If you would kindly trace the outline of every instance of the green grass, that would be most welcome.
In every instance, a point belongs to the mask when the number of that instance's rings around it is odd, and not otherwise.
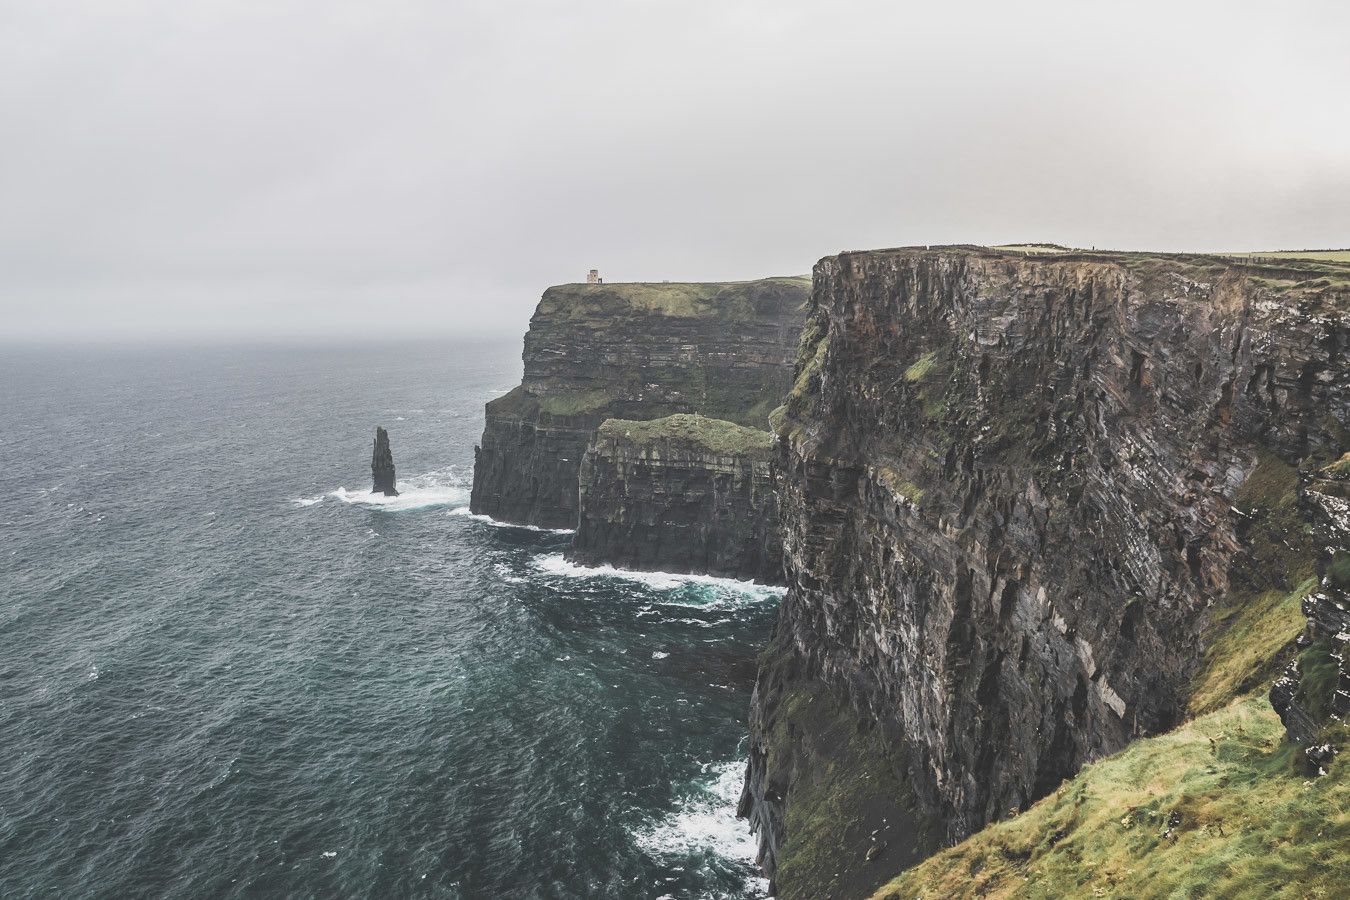
[[[1350,262],[1350,249],[1338,250],[1311,250],[1289,251],[1261,251],[1226,253],[1221,255],[1245,258],[1267,258],[1294,259],[1337,262]]]
[[[1303,630],[1306,621],[1301,610],[1302,599],[1317,586],[1317,577],[1309,577],[1290,592],[1271,590],[1231,607],[1222,622],[1223,629],[1207,649],[1204,666],[1195,681],[1189,707],[1192,713],[1207,712],[1219,707],[1241,693],[1267,683],[1276,677],[1285,651]]]
[[[924,490],[918,487],[911,481],[904,479],[902,475],[895,470],[885,467],[877,467],[876,472],[876,477],[885,487],[894,493],[903,497],[915,505],[919,504],[924,495]]]
[[[810,288],[810,279],[806,277],[787,277],[738,282],[685,283],[681,282],[644,283],[569,284],[550,287],[541,300],[537,313],[557,318],[596,318],[629,314],[659,315],[679,318],[706,317],[745,321],[761,315],[764,303],[794,309],[806,301]]]
[[[774,441],[773,433],[739,425],[732,422],[695,415],[679,414],[659,419],[642,421],[618,419],[607,419],[596,432],[599,437],[625,442],[631,445],[649,447],[672,444],[719,455],[767,459]]]
[[[560,393],[544,395],[538,398],[538,406],[543,412],[556,416],[572,416],[601,411],[613,403],[615,399],[611,393],[601,390]]]
[[[1214,710],[1241,694],[1273,681],[1305,623],[1300,601],[1316,586],[1316,551],[1309,526],[1297,508],[1298,482],[1297,471],[1270,452],[1260,451],[1257,464],[1235,494],[1236,507],[1246,516],[1244,541],[1249,551],[1230,569],[1230,591],[1223,605],[1215,610],[1205,634],[1207,646],[1203,663],[1193,682],[1189,710],[1193,715]]]
[[[1283,742],[1284,730],[1265,698],[1243,699],[1158,737],[1137,741],[1120,753],[1089,766],[1029,810],[1012,819],[991,825],[962,843],[926,860],[874,893],[872,900],[973,897],[1008,898],[1130,897],[1145,898],[1266,898],[1345,897],[1345,873],[1350,870],[1350,786],[1345,755],[1336,758],[1328,775],[1312,779],[1295,769],[1296,749]]]
[[[933,368],[938,355],[935,350],[922,355],[908,367],[904,375],[905,380],[912,382],[921,382]]]
[[[1350,453],[1346,453],[1334,462],[1330,464],[1323,469],[1323,473],[1328,476],[1334,477],[1338,477],[1350,475]]]
[[[1258,455],[1258,464],[1238,489],[1235,499],[1240,509],[1250,511],[1255,508],[1275,509],[1288,507],[1297,501],[1298,478],[1296,470],[1268,451],[1261,451]]]

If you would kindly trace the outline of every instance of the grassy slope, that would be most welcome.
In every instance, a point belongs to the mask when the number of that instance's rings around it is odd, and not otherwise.
[[[618,419],[607,419],[597,431],[599,436],[626,442],[634,446],[648,446],[660,444],[673,444],[719,455],[767,459],[773,442],[773,435],[768,432],[747,427],[723,420],[688,414],[678,414],[659,419],[642,421]]]
[[[800,291],[810,290],[809,277],[784,277],[742,282],[700,283],[667,282],[657,283],[570,284],[549,287],[541,300],[539,312],[559,319],[586,318],[602,315],[622,315],[626,313],[655,314],[681,318],[700,317],[747,320],[755,317],[755,294],[775,288],[795,288]]]
[[[1263,697],[1245,699],[1194,720],[1165,735],[1136,742],[1120,753],[1092,765],[1020,816],[990,826],[963,843],[933,856],[877,891],[872,900],[979,896],[999,898],[1126,897],[1188,898],[1209,897],[1345,897],[1350,861],[1350,785],[1345,754],[1337,758],[1329,775],[1313,779],[1295,770],[1295,749],[1283,743],[1283,727]]]

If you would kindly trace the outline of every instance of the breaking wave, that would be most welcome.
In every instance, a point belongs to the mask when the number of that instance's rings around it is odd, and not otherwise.
[[[542,574],[570,578],[600,578],[633,582],[657,591],[680,592],[680,596],[663,598],[662,604],[705,607],[721,600],[737,599],[753,602],[782,596],[786,589],[780,586],[767,585],[756,582],[708,575],[637,571],[623,569],[607,565],[585,566],[567,560],[563,554],[550,554],[533,557],[533,564]]]
[[[450,515],[462,516],[478,522],[496,527],[519,529],[544,533],[561,534],[575,534],[575,529],[550,529],[532,525],[511,523],[497,520],[485,515],[471,512],[470,507],[460,507],[450,511]]]
[[[757,844],[746,823],[736,818],[736,809],[741,790],[744,765],[740,760],[705,767],[705,777],[691,785],[669,814],[636,830],[632,835],[638,847],[659,861],[666,863],[711,856],[752,867],[756,856]],[[747,871],[746,888],[754,895],[767,897],[768,882]]]
[[[388,496],[365,490],[351,490],[343,486],[327,493],[292,500],[297,506],[310,507],[331,499],[347,504],[394,512],[424,509],[461,504],[467,497],[470,481],[453,467],[397,480],[398,496]]]

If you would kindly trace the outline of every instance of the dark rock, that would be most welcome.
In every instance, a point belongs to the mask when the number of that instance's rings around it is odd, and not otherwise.
[[[944,841],[954,841],[1044,795],[1086,763],[1117,751],[1137,735],[1165,731],[1185,717],[1191,685],[1212,637],[1210,608],[1228,595],[1233,570],[1278,565],[1278,544],[1260,566],[1237,494],[1262,461],[1296,471],[1311,456],[1342,454],[1350,418],[1350,374],[1338,354],[1349,338],[1345,279],[1320,277],[1301,264],[1258,268],[1206,257],[1071,253],[1026,257],[978,247],[843,254],[818,263],[794,390],[780,424],[779,501],[788,589],[767,658],[794,662],[761,668],[751,712],[750,762],[742,809],[759,833],[764,868],[787,898],[813,895],[798,862],[819,848],[789,830],[794,803],[815,776],[837,764],[827,743],[805,754],[800,698],[824,687],[853,711],[858,730],[896,735],[918,814],[932,818]]]
[[[781,544],[770,463],[773,435],[727,422],[684,414],[653,421],[608,420],[600,427],[587,450],[580,470],[578,527],[568,557],[583,564],[607,563],[626,568],[651,571],[693,572],[782,584]]]
[[[1300,493],[1304,506],[1310,511],[1319,557],[1318,561],[1319,587],[1303,599],[1302,610],[1307,619],[1307,628],[1299,642],[1302,652],[1292,661],[1270,691],[1270,700],[1292,740],[1304,746],[1306,758],[1314,770],[1322,770],[1337,750],[1333,745],[1322,742],[1324,727],[1333,722],[1343,722],[1350,714],[1350,455],[1326,467],[1302,483]]]
[[[536,309],[525,339],[523,383],[508,394],[487,404],[484,434],[476,453],[471,510],[505,522],[570,529],[577,526],[579,470],[593,433],[607,418],[648,419],[693,412],[765,429],[768,412],[779,404],[790,383],[792,364],[809,284],[805,279],[782,278],[729,284],[620,284],[566,285],[548,288]]]
[[[395,471],[390,444],[387,432],[383,427],[377,427],[372,458],[373,493],[381,493],[387,496],[397,496]]]

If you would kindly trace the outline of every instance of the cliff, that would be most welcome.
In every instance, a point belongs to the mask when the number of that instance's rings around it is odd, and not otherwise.
[[[476,451],[471,510],[503,521],[547,527],[576,527],[578,511],[578,474],[591,436],[607,418],[650,420],[680,413],[696,413],[754,427],[767,428],[767,415],[787,390],[809,285],[805,278],[775,278],[741,283],[564,285],[547,289],[537,307],[525,339],[523,384],[487,405],[483,438]]]
[[[782,438],[778,495],[788,591],[758,678],[751,714],[751,747],[742,810],[759,834],[763,866],[785,898],[865,896],[913,861],[1031,805],[1085,765],[1258,689],[1278,672],[1305,623],[1299,606],[1318,583],[1314,539],[1298,483],[1348,450],[1350,267],[1312,261],[1257,264],[1203,257],[935,248],[844,254],[818,263],[793,389],[776,421]]]
[[[608,420],[598,429],[585,454],[580,470],[578,524],[569,557],[584,564],[608,563],[630,569],[705,573],[770,583],[782,583],[781,550],[770,460],[773,437],[771,433],[701,416],[677,415],[652,421]]]

